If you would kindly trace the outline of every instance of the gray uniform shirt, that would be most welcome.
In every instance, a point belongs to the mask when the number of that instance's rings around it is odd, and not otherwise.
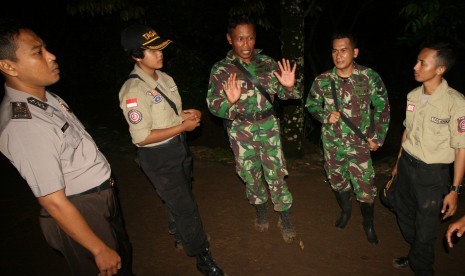
[[[0,106],[0,150],[12,163],[27,182],[36,197],[45,196],[64,188],[67,196],[79,193],[98,186],[110,177],[111,172],[109,164],[81,123],[69,109],[65,102],[56,95],[46,92],[47,104],[28,94],[5,86],[5,95]]]

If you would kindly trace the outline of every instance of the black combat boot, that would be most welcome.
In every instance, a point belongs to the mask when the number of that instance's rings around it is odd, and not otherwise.
[[[296,237],[296,233],[292,224],[291,225],[290,217],[290,213],[288,209],[287,211],[283,211],[279,212],[279,215],[278,226],[281,230],[283,238],[286,243],[292,243]]]
[[[255,225],[255,229],[260,232],[265,232],[268,230],[269,226],[268,218],[267,213],[267,203],[262,203],[264,204],[260,204],[254,205],[256,210],[256,216]]]
[[[196,256],[197,260],[197,268],[203,275],[210,276],[221,276],[225,275],[221,268],[216,264],[211,255],[209,248],[206,248],[205,250]]]
[[[363,224],[364,230],[366,234],[367,239],[370,243],[374,245],[378,244],[378,239],[375,231],[373,222],[374,220],[374,205],[373,203],[369,203],[361,202],[360,205],[361,211],[363,218]]]
[[[337,192],[336,193],[335,192],[337,201],[341,209],[341,213],[335,224],[336,227],[339,228],[343,229],[347,224],[351,216],[352,205],[351,198],[352,191],[350,189],[349,191]]]

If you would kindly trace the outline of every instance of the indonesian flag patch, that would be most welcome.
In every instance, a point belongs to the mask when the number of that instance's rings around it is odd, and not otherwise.
[[[413,104],[408,104],[407,109],[408,112],[413,112],[415,108],[415,105]]]
[[[126,107],[129,108],[136,107],[138,106],[137,99],[138,98],[129,98],[131,99],[127,99],[126,102]]]
[[[465,116],[463,116],[459,118],[458,117],[457,122],[458,123],[457,130],[460,134],[461,133],[465,132]]]

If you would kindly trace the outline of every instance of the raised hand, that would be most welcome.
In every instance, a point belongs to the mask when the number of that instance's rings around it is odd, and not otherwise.
[[[223,89],[225,92],[230,106],[236,103],[240,97],[241,93],[241,89],[240,85],[236,80],[236,73],[232,73],[228,78],[228,79],[223,85]]]
[[[273,72],[274,74],[277,78],[280,83],[289,90],[293,89],[295,82],[295,78],[296,64],[295,62],[291,69],[291,66],[290,61],[286,59],[283,58],[282,61],[278,61],[278,65],[280,69],[281,74],[278,74],[278,72]]]

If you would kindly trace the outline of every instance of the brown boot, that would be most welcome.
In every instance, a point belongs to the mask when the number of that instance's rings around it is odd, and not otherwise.
[[[285,242],[290,244],[294,241],[296,237],[296,233],[292,224],[291,225],[290,217],[290,213],[288,209],[287,211],[283,211],[279,212],[279,215],[278,226],[281,230],[283,238]]]
[[[260,232],[265,232],[268,230],[269,226],[269,224],[267,214],[267,204],[265,203],[261,204],[259,204],[255,205],[256,211],[256,216],[257,216],[255,220],[255,229]]]

